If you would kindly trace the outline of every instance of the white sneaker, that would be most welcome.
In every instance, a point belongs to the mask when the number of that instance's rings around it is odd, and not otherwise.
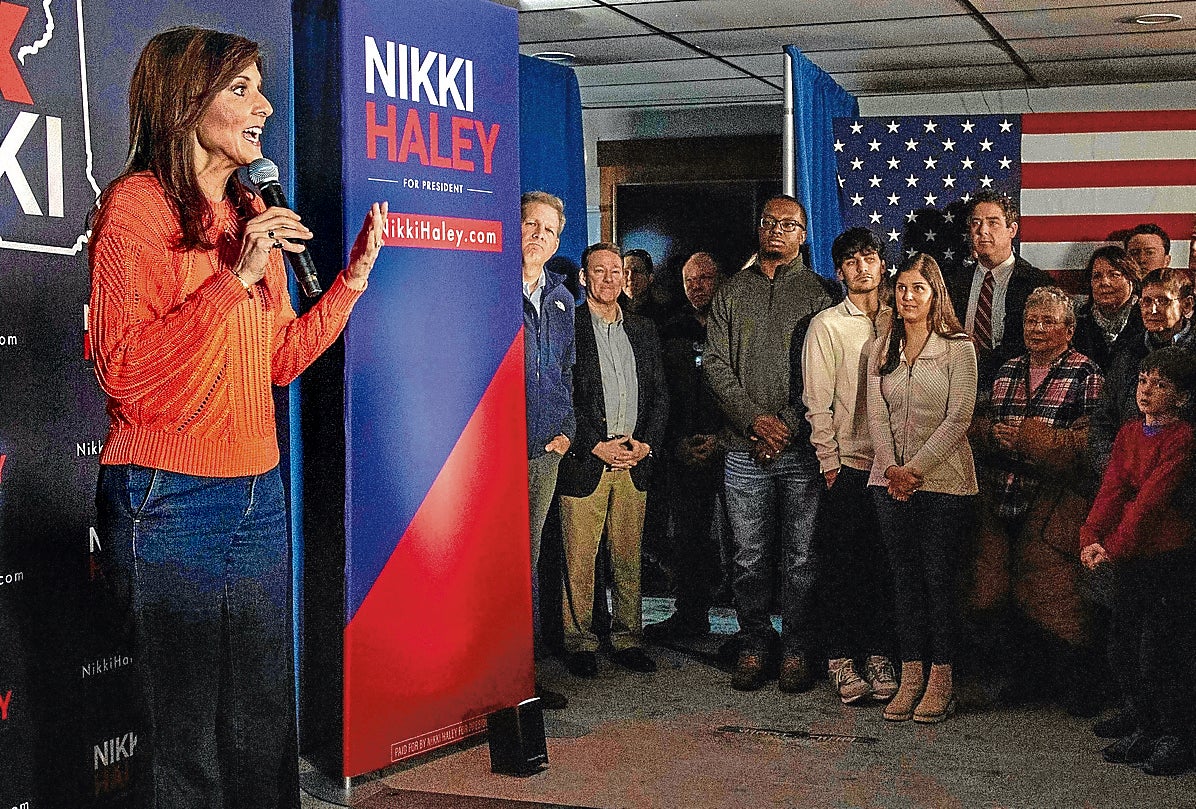
[[[880,701],[890,700],[898,690],[898,684],[892,664],[888,658],[880,655],[873,655],[868,657],[865,668],[865,678],[871,688],[873,699]]]
[[[828,661],[828,673],[841,700],[845,704],[853,703],[868,695],[872,689],[868,682],[861,678],[855,670],[853,660],[849,658],[841,658]]]

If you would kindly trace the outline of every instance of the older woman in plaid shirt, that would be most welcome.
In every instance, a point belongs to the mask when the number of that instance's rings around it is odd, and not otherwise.
[[[1061,289],[1041,286],[1029,296],[1023,318],[1028,353],[1003,364],[994,382],[990,405],[976,417],[970,434],[985,467],[970,604],[980,640],[977,661],[1008,698],[1053,696],[1071,711],[1088,714],[1098,709],[1080,678],[1090,667],[1090,643],[1078,586],[1081,570],[1075,559],[1077,536],[1089,506],[1084,479],[1088,418],[1096,408],[1103,384],[1102,372],[1092,360],[1069,347],[1077,323],[1072,299]]]

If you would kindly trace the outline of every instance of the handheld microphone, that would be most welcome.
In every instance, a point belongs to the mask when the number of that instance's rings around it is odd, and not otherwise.
[[[267,158],[261,157],[251,162],[246,169],[249,181],[256,189],[268,206],[289,208],[285,195],[279,181],[279,170],[275,163]],[[306,297],[313,298],[320,295],[322,291],[314,263],[309,251],[305,250],[298,253],[283,251],[299,286]],[[304,244],[304,240],[294,239],[286,239],[292,243]]]

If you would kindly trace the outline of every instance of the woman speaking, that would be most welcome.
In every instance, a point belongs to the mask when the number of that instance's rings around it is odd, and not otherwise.
[[[154,36],[139,57],[130,88],[130,153],[127,169],[104,190],[90,248],[92,276],[90,333],[98,380],[107,397],[111,425],[102,455],[96,506],[133,613],[150,763],[138,779],[138,805],[173,809],[298,806],[290,620],[291,563],[271,386],[289,384],[338,337],[365,285],[382,243],[387,205],[373,204],[350,252],[348,265],[312,310],[298,318],[290,305],[282,251],[299,252],[312,234],[292,210],[265,206],[238,180],[236,170],[261,156],[261,134],[273,109],[261,90],[262,59],[256,44],[238,35],[182,27]]]

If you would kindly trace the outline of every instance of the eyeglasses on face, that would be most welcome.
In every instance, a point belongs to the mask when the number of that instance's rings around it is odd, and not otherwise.
[[[1041,327],[1048,330],[1064,325],[1066,321],[1051,317],[1026,317],[1024,320],[1024,328],[1031,329]]]
[[[786,233],[792,233],[799,229],[805,230],[805,226],[797,220],[791,219],[779,220],[768,216],[760,218],[759,225],[760,229],[769,232],[777,228]]]

